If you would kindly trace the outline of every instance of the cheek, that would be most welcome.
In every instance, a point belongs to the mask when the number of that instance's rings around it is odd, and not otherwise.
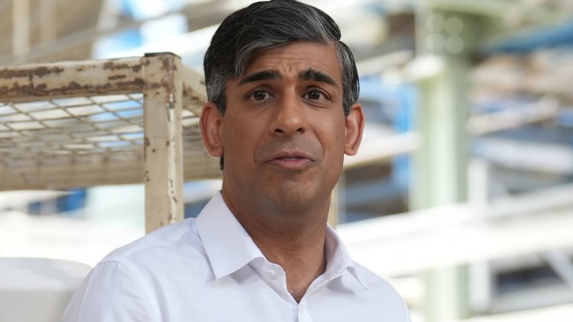
[[[223,129],[222,137],[224,138],[224,148],[227,154],[235,154],[235,157],[246,157],[248,151],[252,150],[257,140],[256,136],[255,125],[251,122],[242,118],[229,118],[226,125]]]
[[[321,125],[319,131],[318,131],[323,138],[329,141],[330,144],[337,147],[342,146],[343,148],[345,140],[346,134],[345,122],[337,120],[336,121],[324,119],[322,119]]]

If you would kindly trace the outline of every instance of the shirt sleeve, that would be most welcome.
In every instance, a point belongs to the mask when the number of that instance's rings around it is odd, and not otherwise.
[[[104,262],[98,264],[90,273],[72,299],[65,311],[63,322],[99,322],[103,321],[110,322],[154,322],[158,320],[152,310],[153,306],[139,281],[129,269],[120,263],[114,262]]]

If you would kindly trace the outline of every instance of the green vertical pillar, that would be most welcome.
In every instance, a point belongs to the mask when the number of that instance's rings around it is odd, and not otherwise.
[[[414,154],[414,174],[412,182],[411,209],[420,209],[467,201],[467,171],[470,151],[467,124],[470,112],[467,73],[470,67],[469,55],[473,50],[474,40],[477,34],[475,29],[479,20],[475,16],[430,8],[420,11],[417,17],[417,43],[418,57],[433,57],[419,67],[433,71],[421,75],[418,81],[420,88],[420,113],[418,117],[418,130],[422,140],[421,148]],[[464,318],[470,316],[468,270],[467,266],[456,266],[439,268],[422,274],[425,286],[424,311],[427,322],[441,322]]]

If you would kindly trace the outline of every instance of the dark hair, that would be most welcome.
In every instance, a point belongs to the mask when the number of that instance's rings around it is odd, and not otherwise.
[[[225,86],[228,80],[240,77],[253,54],[261,50],[279,47],[295,42],[304,41],[333,45],[337,53],[341,65],[343,82],[343,105],[344,115],[348,116],[350,106],[357,101],[359,94],[359,81],[355,63],[352,53],[345,43],[340,41],[341,34],[339,28],[332,18],[322,11],[309,5],[292,0],[274,0],[257,2],[235,12],[225,18],[213,37],[204,59],[204,68],[208,100],[216,104],[221,114],[225,114],[226,106]]]

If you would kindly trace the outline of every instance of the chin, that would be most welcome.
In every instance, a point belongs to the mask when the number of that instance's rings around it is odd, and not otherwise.
[[[272,196],[269,196],[271,200],[275,203],[275,205],[290,212],[302,212],[315,207],[319,204],[322,198],[326,195],[327,198],[330,197],[330,192],[324,193],[325,187],[304,187],[299,183],[290,182],[285,184],[272,190]]]

